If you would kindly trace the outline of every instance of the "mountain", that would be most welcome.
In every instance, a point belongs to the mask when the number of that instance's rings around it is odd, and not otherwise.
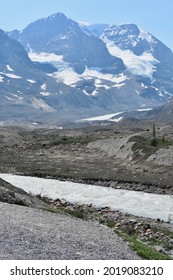
[[[103,68],[106,73],[107,71],[106,67],[111,68],[112,72],[116,74],[120,72],[125,69],[123,62],[121,59],[111,56],[106,47],[103,41],[95,36],[89,35],[81,30],[78,23],[68,18],[62,13],[58,13],[53,15],[46,18],[40,19],[34,22],[29,25],[21,32],[14,31],[9,34],[10,38],[16,39],[24,46],[27,51],[33,50],[31,51],[38,53],[40,52],[53,53],[60,56],[63,56],[64,61],[69,62],[72,67],[74,68],[77,73],[82,73],[85,69],[85,67],[98,67]]]
[[[82,29],[83,30],[89,34],[92,35],[94,35],[100,38],[103,33],[109,26],[109,24],[95,24],[83,23],[79,22],[79,24]]]
[[[86,99],[81,100],[82,95],[80,89],[76,90],[60,82],[59,83],[49,74],[44,73],[42,69],[44,65],[41,66],[41,70],[39,70],[38,64],[33,63],[22,45],[15,40],[11,39],[0,29],[0,121],[36,121],[41,120],[49,122],[51,118],[56,123],[58,113],[61,120],[63,113],[62,112],[74,111],[77,107],[87,108],[90,104]]]
[[[17,115],[21,115],[21,118],[25,112],[28,116],[38,109],[50,112],[54,110],[54,109],[43,101],[41,97],[42,88],[45,83],[47,84],[47,89],[50,93],[54,93],[58,90],[58,86],[56,82],[52,78],[47,76],[44,72],[38,70],[37,68],[28,56],[28,55],[24,48],[16,41],[11,39],[0,29],[0,82],[1,120],[6,120],[7,117],[17,117]]]
[[[153,36],[151,34],[140,28],[134,24],[124,24],[122,25],[113,25],[106,29],[101,36],[111,54],[117,56],[123,60],[126,66],[132,74],[145,77],[149,77],[153,82],[153,86],[171,92],[173,89],[173,85],[172,81],[173,75],[173,54],[171,50],[160,41]],[[140,65],[137,65],[139,61]]]
[[[164,105],[154,109],[152,111],[148,112],[146,116],[144,117],[158,121],[162,121],[166,123],[172,123],[173,121],[173,98],[171,98],[171,100],[167,103]]]
[[[16,39],[23,46],[22,51],[23,55],[27,61],[27,67],[22,66],[23,61],[20,57],[15,56],[16,60],[15,65],[18,65],[18,69],[13,66],[11,61],[4,64],[2,72],[10,69],[15,70],[13,74],[22,77],[22,79],[15,79],[16,88],[13,94],[19,95],[15,91],[21,91],[24,95],[24,100],[38,108],[36,113],[30,114],[32,121],[37,115],[37,119],[55,122],[65,119],[73,121],[77,119],[118,112],[139,109],[145,109],[159,106],[167,102],[171,98],[173,91],[173,55],[170,49],[152,35],[134,24],[111,25],[105,24],[96,24],[92,25],[76,22],[68,18],[63,13],[58,13],[48,17],[40,19],[30,24],[21,31],[16,30],[6,33],[9,37],[10,42],[17,44]],[[16,100],[10,96],[9,102],[16,104]],[[30,80],[29,85],[23,82]],[[40,100],[33,103],[34,98]],[[5,56],[5,49],[1,56]],[[4,85],[1,81],[0,88]],[[42,102],[47,105],[42,107]],[[42,109],[45,114],[40,114]],[[9,92],[9,85],[6,91]]]

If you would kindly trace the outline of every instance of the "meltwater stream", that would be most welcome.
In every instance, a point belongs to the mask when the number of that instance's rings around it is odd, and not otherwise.
[[[163,195],[140,192],[125,190],[109,188],[99,186],[75,183],[67,181],[62,181],[51,179],[45,179],[33,177],[13,175],[7,174],[0,174],[0,177],[11,184],[35,195],[40,194],[43,196],[46,196],[53,199],[64,199],[69,202],[73,203],[86,204],[91,204],[97,207],[109,207],[113,210],[118,210],[122,212],[132,214],[138,216],[146,217],[155,219],[160,218],[161,220],[168,221],[170,216],[173,216],[173,196],[169,195]]]

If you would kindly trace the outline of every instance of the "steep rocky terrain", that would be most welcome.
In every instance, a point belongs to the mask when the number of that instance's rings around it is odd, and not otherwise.
[[[3,93],[1,121],[12,119],[35,122],[53,123],[59,126],[69,121],[122,111],[129,111],[137,109],[144,109],[156,107],[167,102],[172,95],[173,55],[171,50],[151,34],[134,24],[110,25],[105,24],[84,26],[68,18],[63,13],[59,13],[38,20],[30,24],[21,31],[16,30],[7,33],[9,37],[16,40],[23,45],[28,54],[22,48],[21,55],[10,56],[1,69],[0,80],[0,88]],[[3,61],[12,48],[4,49],[4,33],[1,47],[2,51],[1,60]],[[14,40],[9,40],[8,44],[14,45]],[[23,67],[27,60],[27,67]],[[25,56],[25,63],[23,61]]]
[[[52,208],[47,205],[47,204],[35,197],[31,195],[30,195],[21,189],[16,187],[5,181],[0,178],[0,201],[4,203],[14,204],[22,206],[33,207],[31,208],[43,209],[48,210]]]
[[[40,19],[32,23],[20,32],[15,31],[10,33],[9,36],[12,38],[19,40],[26,49],[26,50],[38,53],[44,52],[47,53],[53,53],[60,56],[62,55],[64,61],[69,62],[71,66],[75,69],[78,74],[83,73],[85,67],[98,67],[103,68],[105,72],[107,72],[106,67],[110,67],[115,74],[117,74],[124,70],[125,68],[122,60],[111,56],[102,40],[94,36],[90,36],[86,33],[82,31],[77,22],[74,21],[68,18],[62,13],[58,13],[53,15],[46,18]]]
[[[171,98],[171,100],[164,105],[153,110],[147,113],[146,117],[154,120],[164,121],[166,123],[172,123],[173,121],[173,98]]]

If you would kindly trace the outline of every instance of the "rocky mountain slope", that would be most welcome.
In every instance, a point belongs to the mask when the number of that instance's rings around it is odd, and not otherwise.
[[[156,108],[153,110],[147,113],[148,114],[144,117],[149,118],[155,120],[161,121],[167,123],[172,123],[173,121],[173,98],[171,98],[171,100],[167,103],[164,105],[160,107]]]
[[[56,99],[56,93],[60,91],[62,85],[58,85],[55,80],[47,75],[42,71],[38,70],[36,65],[29,58],[27,53],[23,47],[16,41],[11,39],[0,29],[0,90],[1,94],[0,97],[1,121],[11,118],[11,119],[19,117],[22,119],[27,117],[32,119],[32,114],[36,117],[39,111],[48,112],[52,112],[55,110],[51,105],[50,101],[48,105],[45,101],[47,95],[53,96],[54,96],[54,103]],[[47,94],[45,92],[45,82],[46,84]]]
[[[39,53],[43,52],[48,53],[54,53],[55,55],[62,56],[64,61],[69,63],[69,66],[72,66],[75,71],[80,74],[83,73],[86,67],[98,67],[103,68],[104,72],[110,72],[117,74],[123,71],[125,68],[122,60],[111,55],[107,49],[103,41],[95,36],[89,35],[81,29],[77,22],[67,18],[64,14],[58,13],[51,16],[36,21],[27,26],[22,32],[16,31],[9,34],[10,37],[18,40],[25,48],[28,51]]]
[[[95,25],[88,25],[80,24],[68,18],[63,13],[58,13],[46,18],[40,19],[30,24],[21,31],[16,30],[7,33],[12,40],[8,39],[8,44],[19,46],[14,39],[24,46],[20,54],[16,53],[7,57],[12,47],[6,48],[3,42],[7,40],[4,33],[0,43],[1,51],[1,61],[7,61],[1,66],[0,81],[0,88],[3,93],[1,121],[5,120],[11,114],[11,119],[16,118],[34,121],[44,121],[57,123],[66,120],[76,120],[81,118],[122,111],[155,107],[166,103],[172,95],[173,89],[173,55],[170,49],[152,35],[134,24],[112,25],[103,24]]]
[[[122,58],[125,64],[131,73],[139,76],[151,78],[153,91],[151,94],[155,95],[154,94],[154,88],[157,95],[157,89],[165,91],[172,92],[173,88],[172,85],[173,63],[173,55],[171,50],[161,42],[149,33],[144,30],[133,24],[125,24],[123,25],[115,26],[111,26],[103,33],[102,37],[111,53],[117,54],[117,56]],[[136,60],[132,64],[132,61],[129,62],[130,57]],[[146,87],[146,92],[142,94],[147,94],[148,89]],[[139,60],[139,65],[137,65],[137,60]],[[126,58],[125,54],[129,54]],[[161,91],[160,94],[161,97]]]
[[[74,113],[75,109],[78,108],[84,109],[93,106],[97,106],[96,102],[88,102],[87,97],[81,98],[82,94],[80,88],[75,89],[59,81],[58,84],[56,80],[47,73],[48,69],[52,71],[52,66],[47,64],[33,63],[22,45],[15,40],[11,39],[1,30],[0,33],[0,91],[0,108],[1,112],[0,117],[0,122],[9,121],[32,121],[57,122],[57,117],[65,119],[66,117],[61,115],[62,113],[71,111]],[[67,115],[68,120],[72,116]]]

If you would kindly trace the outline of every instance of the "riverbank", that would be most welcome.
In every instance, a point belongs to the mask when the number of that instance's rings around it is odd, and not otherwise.
[[[35,177],[47,179],[54,179],[59,180],[63,182],[65,181],[70,182],[93,185],[103,187],[110,187],[115,189],[119,189],[135,191],[150,193],[157,194],[162,194],[173,195],[173,185],[164,185],[148,183],[141,183],[131,180],[133,181],[127,180],[129,181],[117,180],[118,181],[112,180],[107,180],[100,178],[91,178],[89,179],[69,177],[68,175],[63,177],[56,176],[51,176],[44,173],[45,174],[39,173],[34,173],[30,174],[23,172],[25,173],[17,173],[17,175]]]
[[[133,215],[147,217],[154,219],[158,218],[162,220],[167,221],[173,212],[173,197],[169,195],[157,194],[143,192],[139,192],[130,190],[117,189],[110,187],[92,185],[77,183],[66,181],[61,181],[53,179],[47,179],[35,177],[14,175],[8,174],[0,174],[0,178],[1,178],[15,186],[22,189],[28,193],[35,195],[40,195],[48,197],[52,199],[64,199],[72,203],[82,204],[86,205],[91,204],[97,207],[111,207],[109,208],[116,211],[118,210],[124,213],[129,213]]]
[[[169,259],[173,257],[173,224],[163,222],[159,219],[155,220],[147,218],[139,217],[117,211],[113,211],[108,207],[95,207],[92,205],[85,205],[73,204],[63,200],[51,200],[44,196],[39,195],[36,197],[30,194],[27,194],[25,191],[15,187],[8,183],[0,179],[0,200],[6,203],[5,205],[7,213],[1,212],[10,217],[9,225],[12,225],[14,221],[12,215],[8,212],[12,204],[20,205],[19,212],[22,206],[33,208],[42,209],[47,212],[54,214],[62,215],[62,219],[67,215],[72,218],[72,216],[81,220],[103,225],[111,230],[113,234],[121,236],[131,249],[136,251],[143,259]],[[28,213],[26,217],[22,217],[30,224]],[[69,223],[74,223],[74,219],[69,219]],[[35,215],[39,216],[41,212],[35,212]],[[36,256],[32,249],[32,257],[36,257]],[[80,234],[80,226],[76,235]],[[63,233],[68,235],[68,229],[67,231]],[[24,240],[27,240],[27,237],[23,236]],[[7,237],[6,242],[10,242]],[[13,237],[15,240],[15,231]],[[19,228],[16,232],[20,232]],[[22,211],[24,214],[24,207]],[[10,231],[14,230],[12,227]],[[45,255],[43,252],[43,259]],[[89,242],[87,239],[85,242]],[[123,248],[123,254],[125,253]],[[21,227],[20,221],[19,223]]]
[[[122,213],[118,211],[113,211],[108,207],[96,208],[92,205],[83,205],[73,204],[68,202],[64,200],[53,200],[43,197],[41,198],[55,208],[78,218],[85,220],[90,220],[104,225],[112,229],[114,233],[120,235],[130,246],[134,250],[144,259],[173,259],[173,224],[164,222],[159,219],[155,220],[147,218],[134,216],[126,213]],[[138,242],[138,248],[135,246]]]

